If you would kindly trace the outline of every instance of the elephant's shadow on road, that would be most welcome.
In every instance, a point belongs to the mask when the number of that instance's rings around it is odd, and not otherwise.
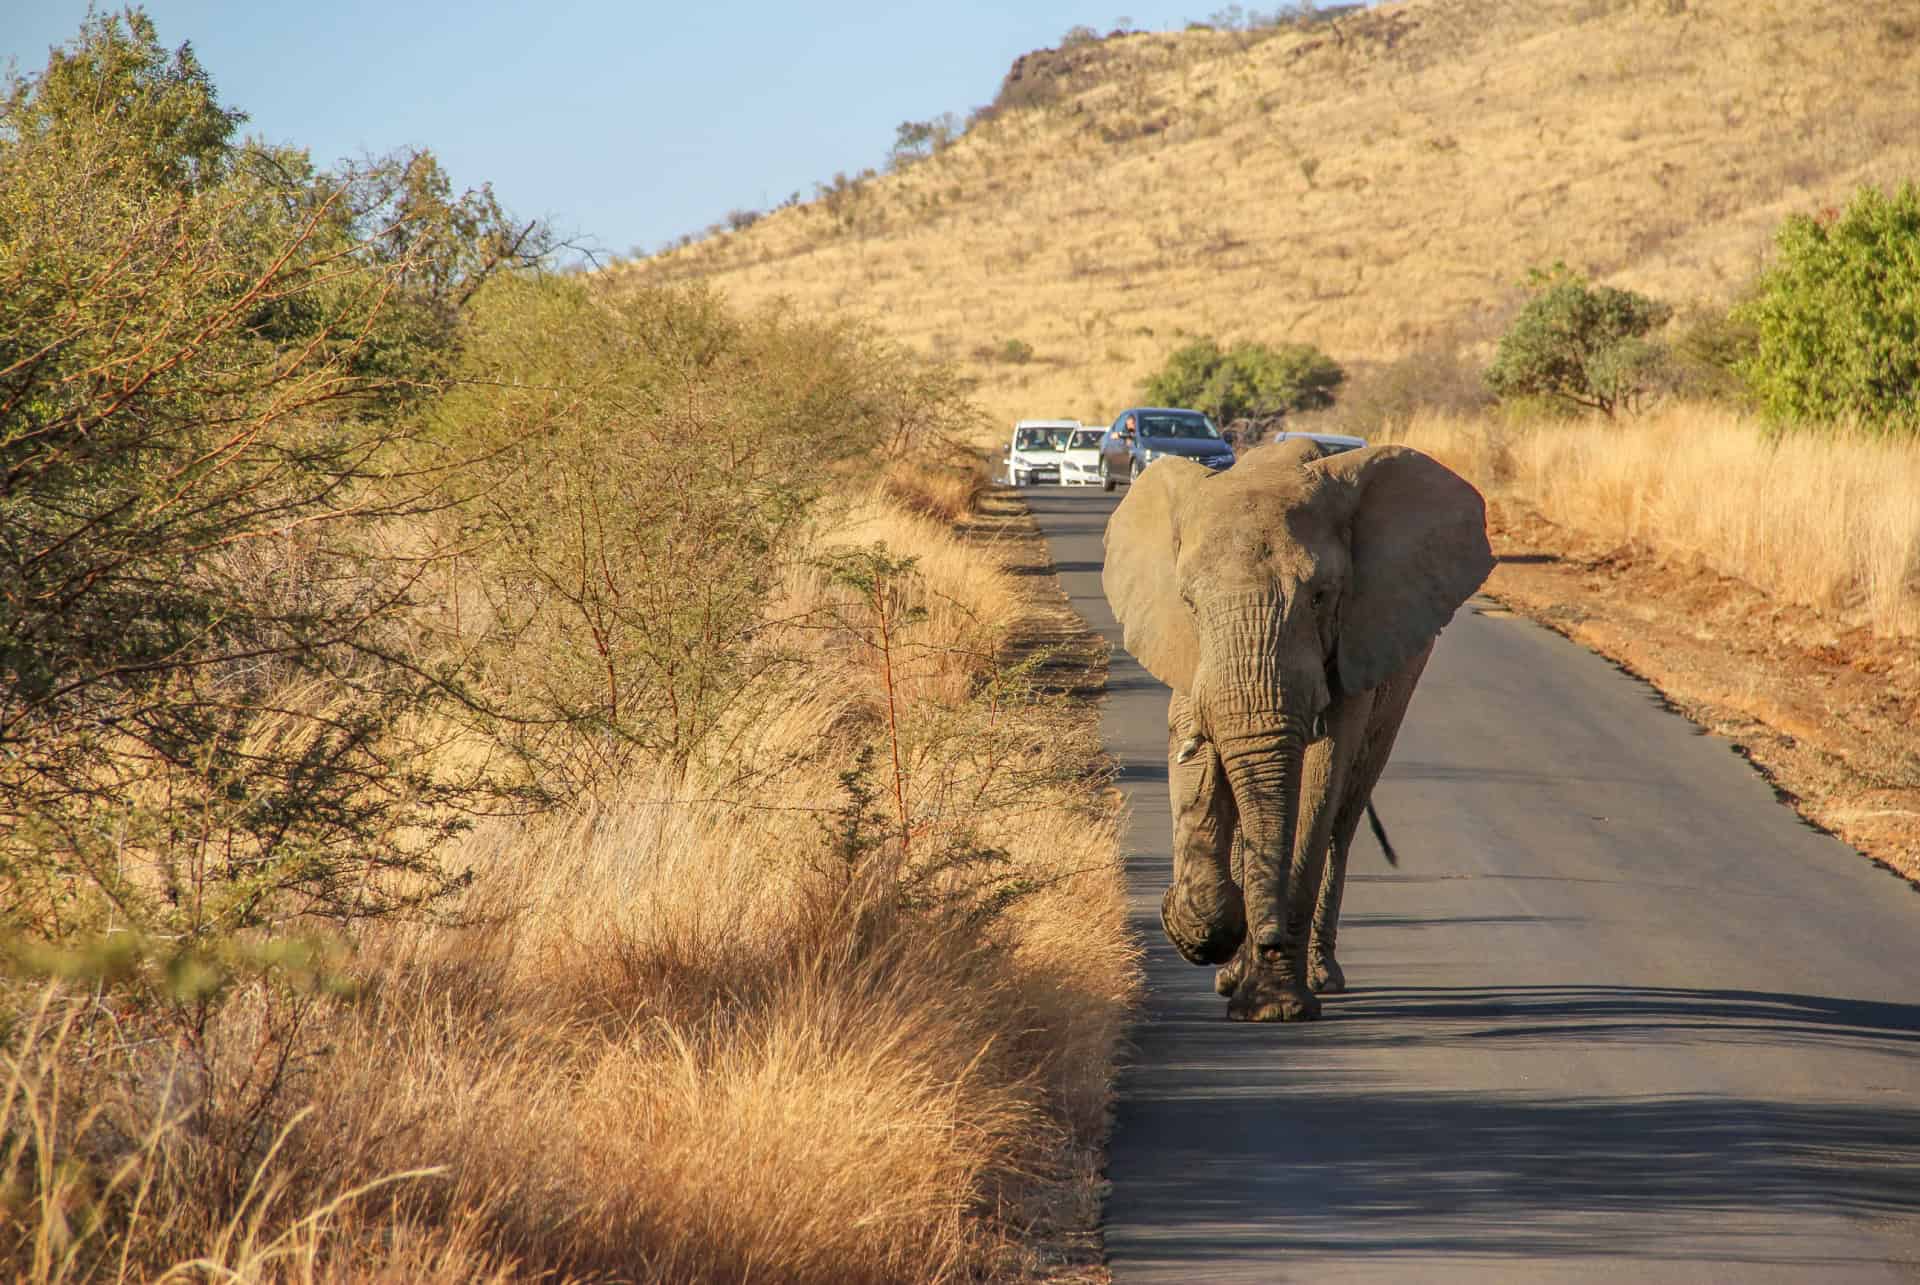
[[[1365,1028],[1341,1033],[1348,1046],[1471,1041],[1577,1040],[1583,1041],[1754,1043],[1777,1047],[1827,1046],[1905,1048],[1920,1056],[1920,1005],[1781,992],[1612,985],[1539,985],[1535,986],[1359,988],[1339,1001],[1341,1017],[1370,1019]]]
[[[1223,1197],[1257,1167],[1267,1199],[1232,1244],[1251,1259],[1285,1251],[1739,1257],[1723,1237],[1758,1236],[1770,1246],[1755,1261],[1813,1262],[1785,1236],[1769,1242],[1768,1220],[1807,1214],[1878,1217],[1920,1215],[1920,1122],[1911,1057],[1920,1057],[1920,1005],[1765,991],[1562,985],[1481,988],[1401,987],[1357,991],[1330,1004],[1329,1020],[1311,1027],[1251,1028],[1222,1021],[1176,1020],[1161,1037],[1180,1042],[1180,1060],[1142,1073],[1130,1089],[1143,1115],[1123,1104],[1116,1142],[1136,1127],[1181,1154],[1167,1158],[1163,1177],[1133,1174],[1109,1217],[1123,1225],[1142,1208],[1169,1228],[1151,1244],[1156,1258],[1219,1255]],[[1476,1092],[1427,1092],[1342,1069],[1346,1050],[1400,1044],[1553,1042],[1577,1057],[1583,1044],[1726,1041],[1765,1045],[1870,1048],[1887,1056],[1887,1084],[1837,1084],[1833,1101],[1791,1101],[1682,1092],[1623,1097],[1553,1097],[1513,1084]],[[1296,1043],[1296,1051],[1253,1074],[1267,1084],[1222,1092],[1221,1064],[1245,1059],[1249,1039]],[[1265,1135],[1274,1142],[1222,1154],[1218,1139]],[[1619,1214],[1632,1215],[1645,1235],[1622,1236]]]

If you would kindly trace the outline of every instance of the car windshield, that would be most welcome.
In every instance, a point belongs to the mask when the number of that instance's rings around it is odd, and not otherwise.
[[[1081,429],[1073,432],[1069,442],[1068,449],[1076,450],[1091,449],[1097,449],[1103,435],[1100,429]]]
[[[1146,414],[1139,417],[1141,436],[1152,438],[1198,440],[1219,440],[1220,434],[1212,423],[1203,415]]]
[[[1016,435],[1015,443],[1017,450],[1054,451],[1064,449],[1065,430],[1053,430],[1037,428],[1021,428]]]

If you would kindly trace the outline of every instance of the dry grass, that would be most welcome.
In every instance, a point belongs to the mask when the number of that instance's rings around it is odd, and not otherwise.
[[[984,469],[970,465],[934,468],[923,461],[903,459],[890,462],[882,474],[881,487],[886,496],[912,511],[940,519],[950,524],[962,522],[975,512],[988,484]]]
[[[1101,44],[1092,84],[1043,109],[1010,113],[973,130],[940,156],[870,183],[836,215],[821,201],[772,213],[748,229],[625,268],[637,279],[703,275],[743,302],[785,295],[808,307],[865,317],[913,347],[962,362],[996,423],[1044,413],[1104,422],[1185,335],[1315,342],[1341,360],[1387,360],[1448,332],[1484,340],[1512,313],[1526,267],[1561,259],[1599,279],[1676,300],[1722,301],[1754,272],[1782,215],[1837,204],[1861,181],[1895,182],[1920,170],[1920,46],[1907,0],[1691,0],[1685,5],[1584,0],[1409,0],[1311,32],[1255,40],[1210,32],[1135,36]],[[1025,365],[992,360],[1010,338],[1033,346]]]
[[[988,554],[876,490],[822,544],[880,541],[921,561],[901,593],[930,609],[898,637],[905,656],[933,658],[899,683],[900,717],[890,734],[874,669],[856,628],[795,628],[812,676],[743,719],[726,762],[632,776],[611,796],[559,815],[483,824],[448,859],[473,878],[444,921],[371,927],[356,944],[357,1000],[243,988],[227,996],[202,1047],[141,1038],[142,1020],[56,986],[42,1016],[13,1031],[0,1108],[0,1261],[26,1280],[197,1278],[340,1280],[568,1279],[878,1281],[1021,1277],[1037,1267],[1036,1242],[1091,1225],[1113,1050],[1135,983],[1110,808],[1098,794],[1097,741],[1084,716],[1007,685],[992,657],[1020,604]],[[797,567],[782,606],[804,619],[859,619],[844,590]],[[282,1068],[266,1131],[235,1155],[236,1123],[258,1103],[263,1064]],[[878,745],[864,812],[844,784],[863,744]],[[908,818],[893,818],[888,739],[899,739]],[[895,478],[887,488],[943,491],[944,482]],[[236,1206],[221,1184],[252,1190]]]
[[[1785,601],[1807,605],[1888,636],[1920,636],[1920,441],[1890,441],[1854,434],[1769,436],[1750,420],[1720,408],[1677,404],[1640,420],[1513,426],[1498,421],[1431,417],[1416,420],[1402,439],[1448,461],[1480,482],[1530,502],[1552,521],[1621,543],[1638,542],[1672,554],[1688,555]]]

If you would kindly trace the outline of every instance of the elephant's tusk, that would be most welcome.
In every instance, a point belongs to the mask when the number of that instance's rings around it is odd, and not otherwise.
[[[1196,735],[1188,738],[1179,748],[1175,756],[1176,763],[1185,764],[1195,756],[1201,746],[1201,738]]]

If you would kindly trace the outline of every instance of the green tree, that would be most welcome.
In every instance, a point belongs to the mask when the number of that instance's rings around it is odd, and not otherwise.
[[[1144,386],[1144,399],[1157,404],[1201,409],[1222,423],[1244,417],[1263,417],[1330,406],[1346,375],[1340,366],[1315,347],[1304,344],[1267,345],[1246,340],[1224,350],[1214,339],[1202,337],[1175,350]]]
[[[89,14],[75,43],[52,51],[45,69],[34,79],[10,78],[5,102],[5,127],[15,145],[83,150],[107,146],[122,177],[178,192],[202,190],[224,178],[234,155],[232,135],[247,115],[218,104],[213,81],[186,43],[170,53],[159,44],[153,23],[143,11],[133,7],[120,14]],[[105,114],[113,118],[110,132],[99,129]]]
[[[1621,408],[1630,409],[1656,385],[1663,363],[1663,349],[1646,337],[1672,317],[1672,306],[1633,291],[1590,285],[1560,262],[1549,269],[1529,272],[1533,295],[1501,339],[1485,380],[1497,397],[1545,397],[1612,416]]]
[[[1783,425],[1851,419],[1881,431],[1920,432],[1920,186],[1910,180],[1890,195],[1870,185],[1857,192],[1844,213],[1790,217],[1776,235],[1777,260],[1762,273],[1755,294],[1735,310],[1736,318],[1754,329],[1757,341],[1738,369],[1767,417]]]
[[[240,113],[223,108],[187,47],[168,55],[141,12],[90,20],[39,76],[9,84],[0,123],[0,926],[55,940],[105,917],[185,948],[292,914],[371,916],[429,899],[455,882],[432,854],[485,783],[442,775],[410,736],[455,687],[411,652],[413,598],[426,564],[389,551],[394,524],[442,503],[431,477],[408,469],[412,411],[433,391],[455,340],[450,318],[480,280],[543,239],[506,223],[487,199],[454,198],[425,154],[332,175],[316,172],[303,152],[232,143]]]

